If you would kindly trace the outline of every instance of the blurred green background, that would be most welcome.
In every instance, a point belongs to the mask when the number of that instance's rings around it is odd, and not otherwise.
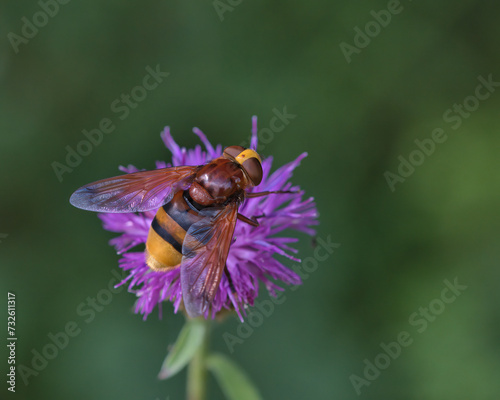
[[[118,164],[152,169],[155,161],[169,158],[158,133],[169,124],[178,143],[189,148],[199,142],[190,130],[197,125],[214,143],[239,144],[249,137],[251,116],[258,115],[260,128],[269,127],[276,108],[297,116],[280,132],[276,132],[261,153],[275,156],[275,167],[291,160],[304,151],[310,153],[292,179],[316,199],[321,218],[317,236],[342,244],[328,260],[322,262],[298,290],[285,292],[286,300],[241,344],[236,345],[231,356],[247,371],[266,399],[499,399],[500,389],[499,199],[500,97],[498,86],[479,92],[488,99],[474,101],[479,76],[500,82],[498,3],[470,1],[402,1],[388,23],[387,1],[301,1],[139,2],[75,0],[59,7],[33,37],[19,42],[25,20],[45,23],[38,2],[2,2],[0,17],[0,154],[1,164],[0,246],[2,302],[0,317],[6,322],[6,292],[17,294],[17,363],[32,367],[33,350],[39,351],[72,320],[82,331],[26,386],[17,375],[16,399],[184,399],[185,371],[168,382],[156,379],[168,345],[174,341],[184,321],[167,304],[161,321],[155,311],[145,322],[131,311],[135,297],[123,290],[88,323],[77,313],[78,306],[107,287],[119,259],[107,242],[115,235],[102,229],[96,215],[71,208],[67,199],[82,184],[117,174]],[[84,137],[81,130],[97,128],[102,118],[111,118],[116,128],[59,182],[51,163],[65,163],[66,145],[75,148]],[[359,397],[351,381],[353,374],[364,379],[365,360],[373,362],[382,351],[380,344],[393,342],[405,330],[413,340],[369,386],[361,386]],[[142,83],[148,65],[171,74],[122,120],[110,104]],[[418,149],[415,140],[429,139],[435,129],[442,128],[447,138],[403,181],[390,188],[384,173],[397,173],[401,161]],[[232,318],[212,333],[212,348],[229,354],[222,333],[236,333],[239,322]],[[414,312],[431,304],[438,313],[422,333],[410,320]],[[455,301],[440,308],[445,279],[468,286]],[[340,43],[355,46],[356,26],[363,32],[368,22],[369,44],[345,57]],[[300,234],[299,255],[304,258],[313,255],[309,237]],[[209,399],[224,396],[212,378]],[[7,371],[6,345],[2,345],[1,371]],[[1,398],[7,398],[7,383],[3,383]],[[471,111],[458,111],[464,100]],[[383,28],[374,15],[386,21]]]

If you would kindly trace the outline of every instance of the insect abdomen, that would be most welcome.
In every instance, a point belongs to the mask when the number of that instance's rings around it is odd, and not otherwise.
[[[146,262],[149,267],[154,270],[163,270],[170,269],[180,264],[182,257],[182,245],[187,231],[192,224],[203,218],[188,205],[184,196],[184,192],[179,191],[170,202],[161,207],[156,214],[151,225],[146,243]]]

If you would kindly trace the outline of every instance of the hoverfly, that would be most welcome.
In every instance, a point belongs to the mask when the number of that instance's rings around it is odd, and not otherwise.
[[[108,213],[122,213],[141,212],[158,209],[149,230],[145,251],[145,262],[153,271],[166,271],[179,267],[184,306],[188,315],[193,318],[202,315],[211,304],[217,292],[224,270],[229,278],[226,263],[237,219],[253,226],[259,226],[256,216],[251,219],[238,213],[238,209],[245,199],[264,196],[274,193],[291,193],[287,191],[272,191],[248,193],[245,189],[256,186],[261,182],[263,173],[260,156],[253,150],[237,146],[226,147],[222,156],[201,166],[180,166],[133,173],[101,180],[85,185],[74,192],[69,200],[72,205],[85,210]]]

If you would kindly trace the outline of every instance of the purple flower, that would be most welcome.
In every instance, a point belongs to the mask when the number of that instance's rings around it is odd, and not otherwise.
[[[246,199],[239,209],[240,213],[248,217],[260,216],[258,228],[238,220],[226,265],[231,278],[234,290],[230,286],[228,278],[223,273],[219,288],[212,304],[211,311],[207,309],[204,317],[213,317],[222,309],[235,309],[242,322],[246,305],[253,305],[258,294],[259,282],[263,282],[269,293],[275,297],[276,291],[283,290],[275,281],[281,281],[289,286],[301,284],[301,277],[274,258],[275,254],[300,263],[293,255],[298,251],[289,245],[299,240],[293,237],[279,236],[280,232],[291,229],[312,235],[316,232],[310,227],[318,224],[318,215],[313,198],[303,199],[303,193],[298,186],[293,186],[289,181],[293,171],[308,153],[303,153],[293,161],[271,173],[272,157],[262,160],[263,178],[259,185],[249,190],[257,192],[283,190],[291,190],[295,193],[278,194]],[[161,303],[168,300],[172,302],[176,313],[181,303],[182,297],[179,268],[164,272],[151,270],[146,264],[143,251],[132,252],[128,250],[146,242],[150,225],[155,215],[155,211],[137,213],[99,213],[105,229],[122,234],[109,242],[122,257],[119,261],[120,267],[130,273],[117,287],[128,282],[128,290],[138,296],[134,312],[143,314],[145,319],[158,303],[161,318]],[[156,162],[156,168],[184,165],[200,165],[222,155],[222,146],[218,145],[214,148],[203,133],[197,128],[192,129],[205,146],[205,150],[199,145],[189,150],[179,147],[170,134],[170,130],[167,126],[161,136],[166,146],[172,152],[172,163]],[[258,140],[257,135],[257,119],[253,116],[251,148],[256,149]],[[123,172],[131,173],[139,170],[133,166],[119,167]]]

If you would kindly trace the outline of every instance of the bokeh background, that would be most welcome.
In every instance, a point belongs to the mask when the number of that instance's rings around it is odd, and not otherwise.
[[[155,312],[146,321],[131,312],[135,296],[123,290],[88,323],[76,312],[79,305],[106,288],[119,259],[107,242],[115,235],[103,230],[96,215],[71,208],[67,199],[78,186],[117,174],[117,166],[131,163],[141,168],[153,169],[155,160],[169,160],[169,154],[160,141],[159,132],[168,124],[179,144],[189,147],[199,142],[190,129],[200,127],[214,143],[237,144],[249,138],[251,115],[258,115],[260,128],[269,127],[276,108],[297,116],[266,144],[263,155],[273,155],[278,166],[306,151],[310,154],[293,176],[294,181],[316,198],[320,219],[317,235],[342,245],[307,278],[299,290],[285,292],[286,299],[243,343],[235,346],[232,358],[247,371],[266,399],[497,399],[500,394],[499,200],[500,96],[498,87],[462,117],[460,127],[444,119],[442,114],[475,94],[479,75],[500,82],[498,3],[481,1],[402,1],[390,22],[348,61],[340,48],[342,41],[353,46],[356,31],[375,19],[372,13],[388,9],[387,1],[302,1],[138,2],[71,1],[62,6],[28,42],[12,46],[12,34],[21,35],[25,16],[30,22],[42,7],[36,2],[2,2],[0,17],[0,195],[1,327],[6,337],[6,292],[17,294],[17,363],[31,366],[33,355],[51,341],[47,334],[61,332],[69,321],[75,321],[82,330],[26,387],[18,375],[15,397],[22,399],[184,399],[185,371],[167,382],[156,378],[168,345],[174,341],[184,321],[167,304],[161,321]],[[59,182],[51,163],[65,163],[66,145],[75,148],[84,137],[81,130],[97,128],[102,118],[110,118],[117,128]],[[358,395],[350,380],[353,374],[364,377],[365,360],[373,361],[382,350],[379,344],[392,342],[405,330],[414,341]],[[383,174],[399,172],[400,156],[407,160],[416,147],[415,140],[430,138],[434,129],[442,128],[447,138],[392,192]],[[122,120],[110,104],[142,83],[148,65],[171,74]],[[421,333],[408,319],[432,302],[442,312]],[[239,322],[232,318],[212,333],[212,348],[229,354],[222,333],[235,334]],[[442,311],[438,306],[445,279],[468,287]],[[302,234],[298,248],[302,257],[313,256],[310,238]],[[212,378],[209,399],[224,397]],[[2,344],[1,372],[7,369],[7,355]],[[7,384],[3,382],[0,397],[7,398]]]

